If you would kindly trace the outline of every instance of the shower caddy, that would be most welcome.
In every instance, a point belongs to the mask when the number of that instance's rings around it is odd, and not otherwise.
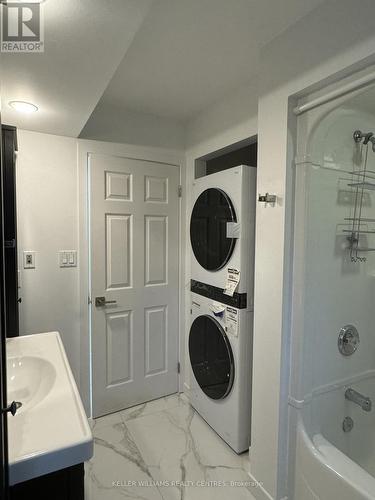
[[[353,134],[353,138],[356,143],[365,146],[364,150],[365,158],[364,164],[357,170],[353,169],[350,173],[352,177],[351,181],[347,185],[354,190],[354,206],[353,215],[344,219],[350,227],[342,231],[345,233],[349,233],[348,238],[350,255],[352,262],[363,262],[367,260],[362,253],[375,251],[375,247],[361,246],[361,235],[371,234],[375,234],[375,228],[369,228],[369,224],[375,223],[375,218],[364,217],[362,213],[364,202],[364,196],[367,191],[375,191],[375,171],[369,170],[367,168],[368,144],[372,143],[372,151],[375,152],[375,136],[373,132],[364,133],[357,129]]]

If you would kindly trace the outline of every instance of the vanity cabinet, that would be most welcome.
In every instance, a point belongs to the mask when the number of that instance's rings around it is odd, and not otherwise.
[[[15,485],[10,487],[10,500],[28,500],[32,499],[45,500],[84,500],[84,463],[50,473]]]

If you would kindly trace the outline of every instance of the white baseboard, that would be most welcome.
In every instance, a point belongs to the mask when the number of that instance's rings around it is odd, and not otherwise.
[[[251,481],[255,483],[258,483],[258,486],[251,489],[250,491],[256,500],[275,500],[275,498],[270,495],[261,484],[259,484],[256,478],[250,473],[248,473]],[[282,500],[286,500],[288,499],[284,499]]]

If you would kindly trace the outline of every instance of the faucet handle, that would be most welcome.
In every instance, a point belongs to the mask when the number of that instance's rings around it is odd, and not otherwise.
[[[5,408],[1,409],[1,412],[4,413],[8,413],[8,412],[12,414],[14,417],[17,411],[22,405],[22,403],[20,402],[13,401],[10,405]]]

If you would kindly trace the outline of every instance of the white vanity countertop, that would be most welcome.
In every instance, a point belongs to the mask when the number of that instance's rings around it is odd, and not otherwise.
[[[19,401],[23,404],[14,417],[8,414],[9,478],[11,485],[86,461],[93,456],[93,437],[67,357],[58,332],[49,332],[7,339],[7,358],[8,402]]]

